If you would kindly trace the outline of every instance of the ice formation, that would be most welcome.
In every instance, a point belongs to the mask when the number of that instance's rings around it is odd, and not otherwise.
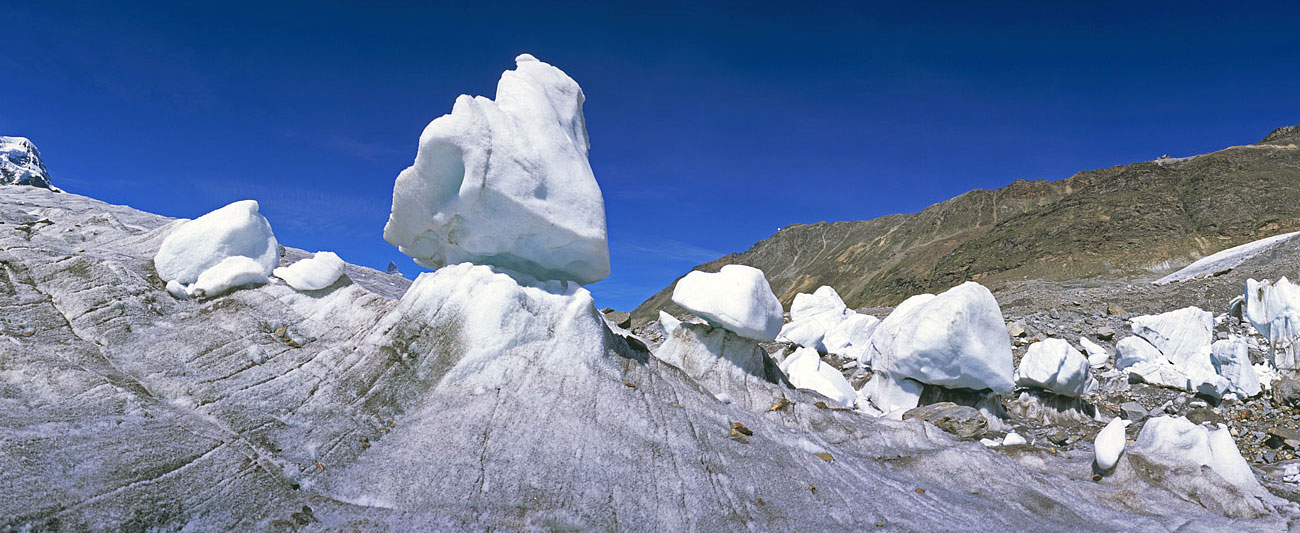
[[[301,260],[286,267],[281,267],[274,269],[273,274],[284,281],[295,290],[308,291],[323,289],[331,285],[341,277],[344,273],[345,264],[339,256],[332,252],[324,251],[318,251],[312,258]]]
[[[1096,381],[1092,378],[1088,360],[1065,340],[1051,338],[1031,344],[1015,372],[1015,381],[1017,386],[1039,388],[1061,396],[1078,397],[1096,387]]]
[[[1295,352],[1296,343],[1300,340],[1300,288],[1283,277],[1274,282],[1247,279],[1244,297],[1244,316],[1260,334],[1269,339],[1272,358],[1274,366],[1279,369],[1294,369],[1298,368]]]
[[[183,221],[166,236],[154,258],[155,270],[161,279],[188,285],[196,282],[205,271],[230,257],[241,256],[251,259],[261,268],[263,278],[271,273],[279,262],[279,247],[268,222],[259,212],[259,204],[252,199],[232,203],[193,220]]]
[[[1095,462],[1101,470],[1109,470],[1117,463],[1124,450],[1126,442],[1125,429],[1133,422],[1119,418],[1114,418],[1098,433],[1094,441]]]
[[[1079,343],[1086,354],[1090,366],[1097,367],[1104,365],[1110,358],[1111,354],[1103,347],[1093,342],[1085,337],[1079,337]]]
[[[872,334],[881,321],[873,316],[850,311],[848,316],[832,329],[828,331],[823,339],[823,344],[827,352],[837,354],[849,359],[859,360],[865,354]]]
[[[1130,322],[1134,332],[1148,341],[1174,364],[1185,371],[1192,366],[1209,366],[1209,358],[1210,346],[1213,339],[1214,320],[1212,314],[1196,307],[1188,307],[1160,314],[1134,317]]]
[[[26,185],[58,190],[51,186],[47,170],[40,157],[39,151],[29,139],[21,137],[0,136],[0,185]]]
[[[912,378],[919,382],[951,388],[990,389],[996,392],[1010,392],[1013,387],[1012,377],[1013,371],[1011,345],[999,306],[988,289],[974,282],[967,282],[938,295],[918,295],[903,301],[872,333],[867,356],[875,369],[895,378]]]
[[[857,393],[837,369],[823,362],[815,349],[804,347],[798,349],[780,364],[780,369],[785,372],[791,384],[798,388],[813,390],[827,397],[835,407],[852,408],[857,401]]]
[[[740,265],[725,265],[716,273],[692,271],[678,281],[672,295],[672,301],[683,308],[713,324],[729,330],[743,337],[762,342],[774,340],[782,328],[783,312],[780,302],[773,293],[762,271],[752,267]]]
[[[419,275],[402,298],[390,324],[379,324],[374,342],[382,345],[390,328],[401,328],[405,322],[428,324],[426,331],[445,332],[426,342],[446,342],[455,347],[455,364],[443,379],[443,385],[494,388],[532,370],[518,363],[520,354],[567,354],[563,357],[549,357],[550,362],[566,365],[550,369],[561,374],[584,374],[582,368],[604,358],[608,341],[606,327],[587,289],[557,281],[541,282],[523,282],[487,266],[462,263]]]
[[[1153,315],[1135,317],[1130,322],[1135,333],[1140,336],[1159,352],[1159,358],[1134,341],[1122,340],[1129,343],[1124,349],[1123,363],[1117,362],[1117,366],[1139,376],[1148,383],[1179,388],[1218,399],[1229,390],[1229,381],[1217,373],[1210,356],[1213,335],[1214,319],[1210,313],[1195,307],[1188,307],[1179,310]],[[1181,375],[1186,377],[1186,384],[1180,387]],[[1140,358],[1144,362],[1133,364],[1134,358]]]
[[[1210,429],[1204,426],[1194,424],[1184,417],[1161,416],[1146,421],[1134,444],[1134,451],[1172,464],[1197,467],[1208,466],[1228,482],[1240,488],[1257,487],[1258,483],[1248,464],[1241,456],[1227,428]]]
[[[835,290],[829,286],[822,286],[811,294],[801,293],[796,295],[790,309],[791,321],[782,327],[778,338],[791,342],[797,345],[814,349],[825,354],[827,349],[823,342],[824,338],[830,330],[834,329],[852,313],[847,307]]]
[[[1217,373],[1229,382],[1229,390],[1242,398],[1253,397],[1262,391],[1260,381],[1248,355],[1248,346],[1246,340],[1240,337],[1233,337],[1217,341],[1212,344],[1211,356],[1213,365]]]
[[[264,284],[268,279],[264,266],[257,261],[248,257],[236,255],[225,258],[214,266],[203,271],[195,283],[188,287],[187,292],[190,296],[215,296],[236,288]]]
[[[759,382],[766,382],[774,385],[782,383],[781,371],[754,340],[742,337],[727,329],[709,324],[680,322],[670,327],[665,324],[666,340],[652,353],[655,357],[680,369],[701,387],[725,403],[735,403],[746,409],[758,410],[769,408],[774,400],[782,396],[779,387],[764,387]]]
[[[433,120],[422,133],[414,164],[400,173],[395,182],[391,215],[384,230],[384,238],[420,264],[432,268],[464,262],[492,265],[542,280],[572,280],[584,285],[607,277],[610,268],[603,197],[588,161],[589,140],[582,111],[584,96],[578,84],[559,69],[525,54],[516,58],[516,69],[502,74],[494,100],[463,95],[457,99],[451,113]]]

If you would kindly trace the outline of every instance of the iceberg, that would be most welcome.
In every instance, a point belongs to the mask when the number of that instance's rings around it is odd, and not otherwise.
[[[577,83],[559,69],[524,53],[516,58],[516,69],[503,73],[497,86],[496,99],[463,95],[456,100],[451,113],[433,120],[422,133],[415,162],[395,179],[391,214],[383,232],[384,239],[425,267],[434,268],[465,262],[494,266],[540,280],[564,280],[586,285],[607,277],[610,271],[604,201],[588,160],[589,140],[582,111],[585,96]]]

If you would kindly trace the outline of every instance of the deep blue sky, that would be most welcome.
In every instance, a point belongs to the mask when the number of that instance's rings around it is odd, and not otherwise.
[[[629,309],[694,265],[749,246],[788,224],[858,219],[919,209],[973,188],[996,188],[1018,178],[1063,178],[1077,171],[1169,155],[1188,155],[1256,141],[1277,126],[1300,123],[1300,50],[1295,41],[1300,7],[1286,2],[1198,7],[1189,2],[1090,3],[1069,9],[964,2],[738,3],[649,3],[457,2],[446,5],[369,2],[242,3],[2,2],[5,44],[0,63],[0,134],[29,136],[40,148],[56,184],[70,191],[171,216],[193,217],[237,199],[257,198],[282,243],[310,250],[334,250],[351,262],[382,268],[395,259],[409,276],[419,269],[381,239],[395,175],[413,159],[419,133],[462,93],[492,95],[498,76],[524,51],[563,69],[584,87],[593,167],[606,197],[614,275],[591,287],[600,305]]]

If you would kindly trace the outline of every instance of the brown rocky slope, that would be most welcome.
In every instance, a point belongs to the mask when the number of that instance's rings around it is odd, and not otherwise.
[[[976,280],[995,289],[1012,280],[1061,280],[1091,278],[1130,279],[1166,272],[1215,251],[1300,227],[1300,126],[1280,127],[1258,143],[1186,158],[1168,158],[1081,172],[1062,180],[1018,180],[998,190],[976,189],[913,214],[889,215],[869,220],[793,225],[741,252],[698,266],[694,270],[716,271],[725,264],[744,264],[764,270],[774,290],[787,307],[797,293],[810,292],[822,285],[833,285],[851,307],[894,305],[911,294],[941,291],[967,280]],[[641,304],[632,314],[638,324],[653,320],[659,310],[682,312],[669,301],[675,282]]]

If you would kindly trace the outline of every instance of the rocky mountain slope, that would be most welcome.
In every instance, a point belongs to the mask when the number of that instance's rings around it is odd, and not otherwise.
[[[890,215],[870,220],[788,226],[744,252],[726,256],[695,268],[712,272],[726,264],[744,264],[764,270],[774,291],[787,306],[798,292],[810,293],[821,285],[834,286],[851,307],[893,305],[912,294],[940,291],[972,279],[995,290],[1016,279],[1066,280],[1099,277],[1126,279],[1169,271],[1205,254],[1300,227],[1300,126],[1276,129],[1260,142],[1187,158],[1167,158],[1082,172],[1061,181],[1017,181],[999,190],[975,190],[912,214]],[[659,310],[681,313],[670,301],[671,285],[642,303],[633,313],[637,324],[653,320]]]

